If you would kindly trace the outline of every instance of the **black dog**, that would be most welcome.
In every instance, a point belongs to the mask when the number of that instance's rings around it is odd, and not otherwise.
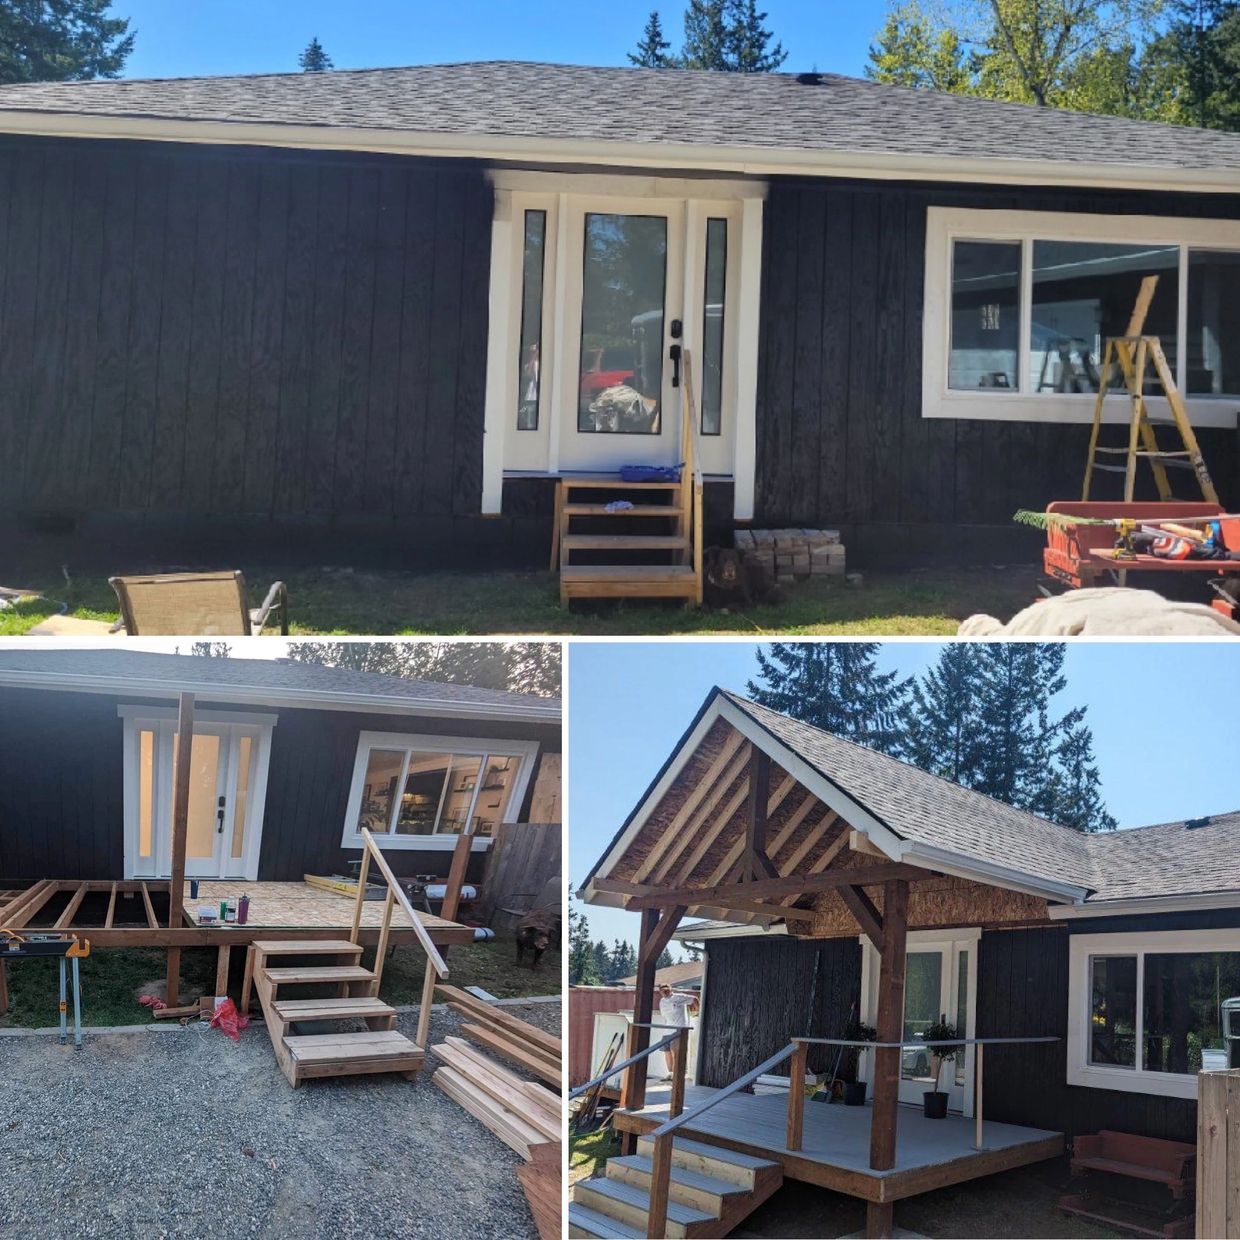
[[[754,558],[744,556],[740,551],[731,548],[709,547],[704,554],[704,601],[707,606],[716,609],[746,608],[758,603],[778,603],[781,599],[781,592],[764,566]]]
[[[561,934],[561,916],[557,911],[550,909],[536,909],[524,916],[517,925],[515,935],[517,965],[522,964],[525,952],[529,950],[532,954],[531,970],[536,970],[546,949],[550,946],[559,949]]]

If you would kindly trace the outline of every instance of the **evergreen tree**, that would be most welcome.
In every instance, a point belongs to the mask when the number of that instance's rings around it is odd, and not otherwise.
[[[656,961],[656,969],[661,969],[669,967],[677,963],[669,948],[665,947]]]
[[[982,743],[978,735],[976,711],[979,691],[979,665],[975,647],[966,643],[948,643],[943,646],[937,663],[912,685],[905,721],[906,734],[903,752],[906,759],[927,771],[966,786],[973,786],[983,761]]]
[[[1108,811],[1101,796],[1099,775],[1093,750],[1092,735],[1088,727],[1079,724],[1066,732],[1056,749],[1057,768],[1056,803],[1050,817],[1062,825],[1086,832],[1116,829],[1117,821]]]
[[[684,16],[684,42],[680,58],[681,64],[689,69],[726,71],[730,67],[728,62],[730,36],[728,16],[729,0],[689,0]]]
[[[0,84],[45,81],[73,81],[119,77],[134,46],[135,34],[129,30],[129,19],[108,16],[111,0],[0,0]]]
[[[594,969],[601,982],[606,984],[615,980],[612,971],[611,955],[606,943],[601,939],[593,943],[592,950],[594,961]]]
[[[699,962],[702,957],[702,949],[699,945],[691,943],[686,943],[682,945],[685,952],[685,960],[688,962]]]
[[[299,56],[298,63],[303,72],[322,72],[335,68],[332,60],[316,37],[312,37],[310,42]]]
[[[635,948],[624,940],[616,939],[611,952],[610,961],[609,980],[616,981],[632,976],[636,973],[637,961]]]
[[[773,72],[781,67],[788,54],[779,41],[771,47],[772,32],[763,26],[768,13],[757,11],[755,0],[731,0],[728,6],[729,20],[726,42],[730,71],[746,73]]]
[[[665,38],[658,11],[652,10],[649,15],[640,41],[635,52],[628,54],[628,59],[633,65],[650,68],[663,68],[676,67],[678,62],[670,53],[671,43]]]
[[[814,643],[772,643],[769,657],[758,648],[759,681],[749,681],[748,696],[762,705],[864,745],[896,756],[902,751],[904,737],[902,713],[910,682],[899,680],[897,673],[878,672],[876,662],[882,644],[875,642]]]
[[[602,980],[597,971],[587,918],[574,905],[577,898],[570,888],[569,895],[569,984],[574,985],[599,985]]]
[[[866,75],[873,80],[883,83],[931,89],[952,93],[969,93],[972,88],[972,79],[965,49],[957,32],[948,28],[936,28],[928,16],[913,3],[890,10],[875,43],[870,46]]]
[[[1148,50],[1141,67],[1146,75],[1161,73],[1166,82],[1163,88],[1175,92],[1173,119],[1205,127],[1240,131],[1240,0],[1171,0],[1169,28]]]

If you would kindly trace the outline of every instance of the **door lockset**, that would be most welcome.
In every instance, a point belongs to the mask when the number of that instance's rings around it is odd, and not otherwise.
[[[218,798],[217,821],[217,834],[223,834],[224,828],[224,823],[226,799],[223,795]]]

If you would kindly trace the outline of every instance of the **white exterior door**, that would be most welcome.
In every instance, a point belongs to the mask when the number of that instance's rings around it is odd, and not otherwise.
[[[195,724],[191,755],[185,873],[188,878],[256,878],[263,817],[271,724],[267,723],[202,721]],[[126,718],[125,756],[126,877],[165,878],[171,876],[174,768],[179,745],[175,717]]]

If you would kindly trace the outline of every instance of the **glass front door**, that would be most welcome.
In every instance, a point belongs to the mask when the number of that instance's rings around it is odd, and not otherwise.
[[[942,1018],[967,1033],[971,1028],[969,997],[970,947],[950,943],[923,949],[911,949],[907,952],[904,1015],[902,1039],[909,1044],[922,1039],[927,1029]],[[968,1048],[953,1061],[941,1064],[936,1087],[935,1062],[930,1048],[912,1048],[902,1052],[900,1101],[921,1104],[924,1093],[937,1088],[949,1094],[949,1109],[964,1110],[964,1090],[972,1062],[972,1049]]]
[[[575,240],[574,292],[570,296],[561,395],[573,411],[560,422],[560,468],[568,470],[608,470],[627,464],[677,464],[679,447],[679,397],[669,353],[672,321],[683,320],[683,212],[651,206],[635,212],[581,209],[574,213],[570,230]]]

